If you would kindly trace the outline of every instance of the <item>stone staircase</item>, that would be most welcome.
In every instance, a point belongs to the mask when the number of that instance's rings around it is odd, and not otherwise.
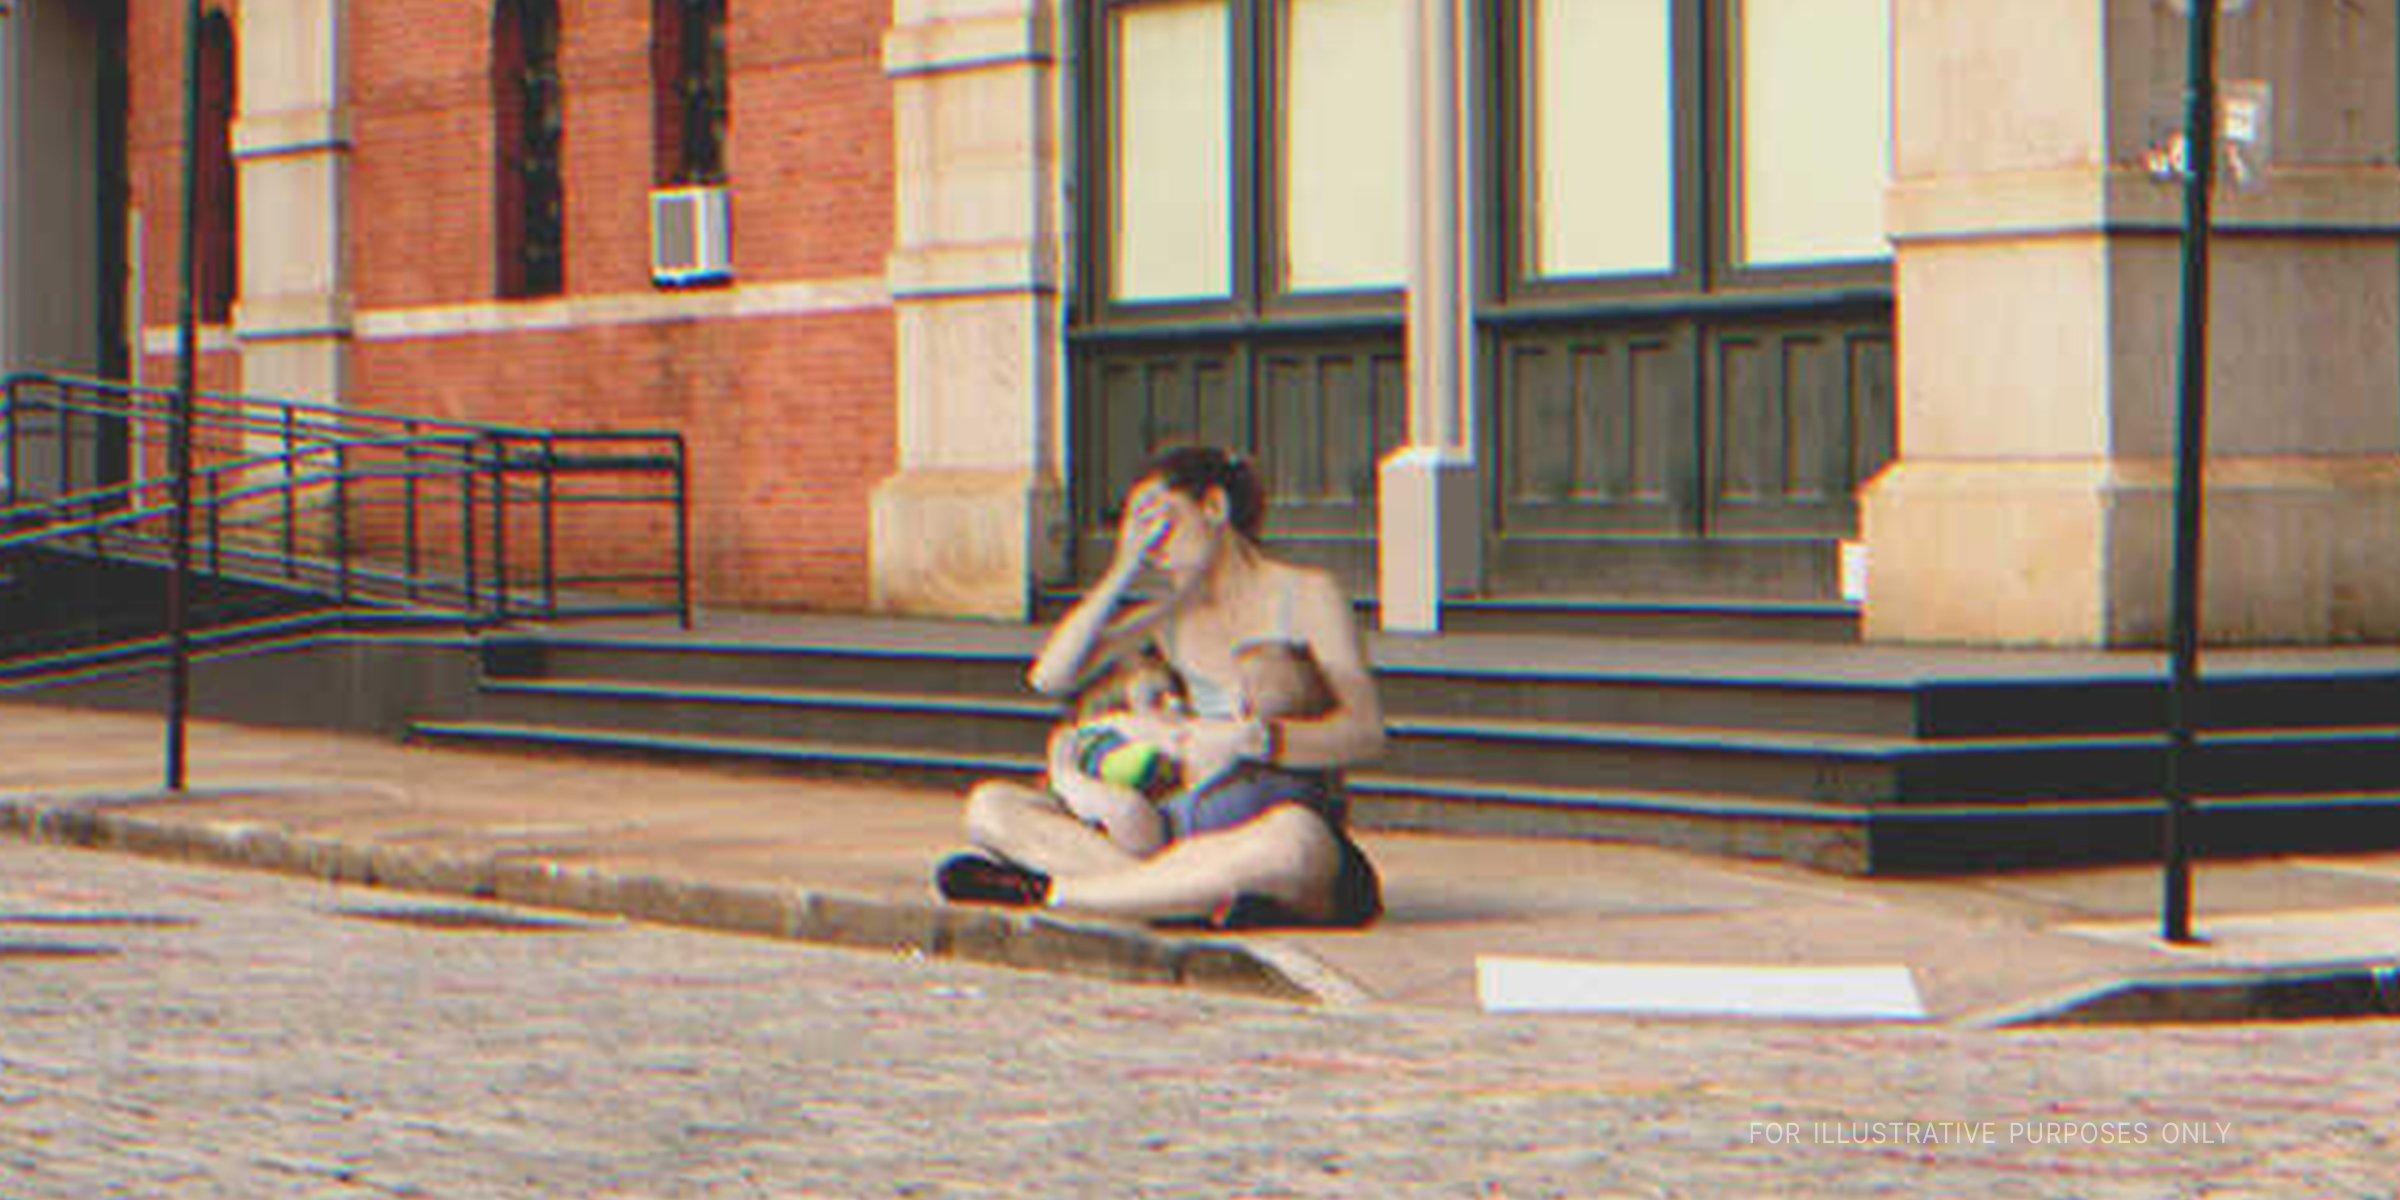
[[[1393,740],[1386,760],[1351,777],[1358,819],[1367,826],[1640,840],[1791,860],[1849,874],[1973,870],[2152,857],[2156,850],[2163,664],[2158,656],[1900,650],[1812,640],[1639,639],[1522,631],[1371,638]],[[416,739],[673,757],[891,776],[955,786],[984,775],[1032,776],[1057,709],[1021,683],[1041,632],[1027,627],[831,618],[758,619],[688,635],[624,630],[494,633],[481,640],[480,683],[459,714],[412,723]],[[2229,653],[2209,663],[2197,779],[2203,852],[2225,854],[2400,844],[2400,651],[2364,650]]]

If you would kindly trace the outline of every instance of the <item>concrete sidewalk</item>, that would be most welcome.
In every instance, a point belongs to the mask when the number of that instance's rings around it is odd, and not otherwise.
[[[1857,880],[1641,846],[1365,832],[1360,839],[1386,877],[1387,917],[1363,932],[1191,933],[936,905],[927,884],[932,864],[957,847],[958,795],[874,781],[808,778],[733,769],[409,747],[371,737],[193,723],[188,794],[160,792],[164,734],[158,719],[16,703],[0,705],[0,830],[51,840],[309,874],[335,880],[1118,978],[1349,1003],[1689,1012],[1692,986],[1761,1017],[1828,1014],[1778,1006],[1791,981],[1901,983],[1930,1021],[2246,1019],[2395,1011],[2393,966],[2400,963],[2400,854],[2201,865],[2196,948],[2167,948],[2156,941],[2159,873],[2148,866],[1926,880]],[[1551,990],[1529,1001],[1510,989],[1530,981]]]

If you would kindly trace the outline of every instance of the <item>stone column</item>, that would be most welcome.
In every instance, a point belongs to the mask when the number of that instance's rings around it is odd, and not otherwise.
[[[1411,248],[1407,314],[1409,443],[1386,458],[1379,468],[1379,609],[1382,628],[1397,632],[1439,632],[1442,597],[1480,584],[1482,529],[1479,483],[1473,453],[1474,346],[1473,189],[1468,163],[1470,26],[1466,0],[1415,0],[1411,42],[1410,205]]]
[[[98,374],[103,360],[99,329],[100,288],[116,283],[100,279],[98,117],[94,110],[102,42],[99,14],[56,0],[0,10],[0,368],[46,370],[85,375]]]
[[[2162,645],[2166,634],[2179,280],[2179,185],[2153,179],[2143,162],[2179,125],[2186,27],[2167,0],[2012,0],[2006,5],[1894,0],[1896,160],[1887,218],[1896,245],[1901,365],[1901,457],[1862,497],[1872,570],[1864,624],[1870,641],[2110,646]],[[2203,635],[2217,644],[2312,643],[2400,638],[2400,170],[2396,170],[2395,32],[2390,6],[2256,0],[2221,22],[2221,79],[2271,85],[2271,165],[2251,188],[2224,179],[2216,205]]]
[[[345,194],[351,141],[343,85],[343,0],[245,0],[237,7],[238,111],[232,138],[238,174],[240,246],[239,295],[234,319],[246,394],[338,404],[347,394],[353,318],[346,248]]]
[[[107,360],[100,325],[103,288],[117,285],[101,275],[100,117],[94,105],[105,43],[102,14],[87,6],[55,0],[0,5],[0,372],[39,370],[89,376],[100,374]],[[28,500],[96,479],[93,439],[78,431],[66,465],[53,453],[32,453],[32,447],[51,434],[54,421],[28,422],[35,429],[14,482]],[[0,456],[0,487],[11,467]]]
[[[877,487],[872,500],[871,604],[882,612],[1025,620],[1037,584],[1063,579],[1069,521],[1062,498],[1064,337],[1060,286],[1066,216],[1061,158],[1061,24],[1052,0],[897,0],[883,59],[892,84],[896,153],[896,244],[887,267],[897,320],[899,471]]]

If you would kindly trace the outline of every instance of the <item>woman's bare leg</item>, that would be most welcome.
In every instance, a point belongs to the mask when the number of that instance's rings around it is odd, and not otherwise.
[[[1123,871],[1140,860],[1067,812],[1057,798],[1044,791],[1009,782],[996,780],[979,783],[969,794],[966,806],[966,832],[970,844],[1009,861],[1047,874],[1105,874]]]
[[[1051,887],[1050,906],[1113,916],[1147,919],[1209,915],[1240,893],[1270,897],[1304,916],[1321,919],[1332,917],[1334,881],[1339,869],[1339,846],[1320,817],[1296,805],[1284,805],[1236,828],[1176,842],[1158,854],[1104,873],[1055,872]]]

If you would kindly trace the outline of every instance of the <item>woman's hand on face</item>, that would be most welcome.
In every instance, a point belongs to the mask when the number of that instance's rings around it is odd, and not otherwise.
[[[1131,496],[1121,524],[1120,533],[1110,571],[1112,575],[1127,579],[1138,573],[1153,552],[1163,543],[1171,528],[1171,514],[1160,488],[1140,488]]]

